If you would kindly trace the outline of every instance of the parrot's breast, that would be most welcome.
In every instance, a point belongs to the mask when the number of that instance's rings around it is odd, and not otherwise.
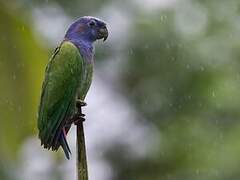
[[[81,77],[79,86],[78,97],[79,99],[84,100],[89,89],[92,82],[93,70],[93,63],[89,63],[85,61],[84,60],[83,67],[82,75]]]

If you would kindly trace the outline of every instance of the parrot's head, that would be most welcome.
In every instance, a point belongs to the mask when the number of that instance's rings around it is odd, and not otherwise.
[[[106,25],[106,23],[99,19],[94,17],[89,16],[85,16],[80,18],[72,24],[70,26],[66,33],[65,37],[66,39],[75,40],[81,40],[91,42],[93,42],[99,39],[103,39],[104,41],[107,39],[108,35],[108,31]]]

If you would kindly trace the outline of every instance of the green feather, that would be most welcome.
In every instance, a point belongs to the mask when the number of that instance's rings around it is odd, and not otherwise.
[[[38,119],[39,138],[40,138],[43,145],[48,149],[52,147],[55,150],[53,146],[56,135],[60,129],[65,123],[73,114],[75,110],[75,103],[79,87],[81,87],[84,81],[83,60],[78,50],[75,45],[70,42],[64,41],[59,48],[56,49],[54,54],[51,59],[46,69],[45,78],[42,89],[41,100],[39,108]],[[63,144],[63,148],[67,148],[67,144]]]

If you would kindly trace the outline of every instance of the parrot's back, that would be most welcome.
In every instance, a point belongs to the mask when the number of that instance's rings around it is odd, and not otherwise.
[[[83,75],[82,76],[83,68],[83,60],[76,46],[70,42],[64,41],[55,51],[46,69],[44,82],[43,82],[41,98],[38,115],[38,121],[39,137],[41,140],[41,144],[46,148],[54,150],[58,150],[59,146],[62,146],[67,158],[69,158],[69,154],[70,150],[67,143],[66,138],[66,134],[70,127],[65,128],[65,126],[70,117],[74,114],[75,108],[75,104],[79,86],[81,86]]]

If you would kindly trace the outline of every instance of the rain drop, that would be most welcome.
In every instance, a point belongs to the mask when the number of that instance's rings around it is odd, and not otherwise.
[[[171,88],[173,87],[169,88],[169,92],[173,92],[173,88]]]
[[[17,109],[19,113],[20,112],[22,111],[22,107],[20,106],[19,105]]]
[[[200,68],[201,71],[204,71],[205,69],[202,65]]]
[[[16,74],[14,73],[12,77],[14,81],[15,79],[16,81]]]
[[[212,97],[215,98],[216,96],[215,92],[213,91],[212,93]]]
[[[149,45],[147,44],[143,47],[146,49],[150,48],[149,47]]]
[[[130,48],[129,54],[132,55],[133,54],[133,50],[131,49]]]

